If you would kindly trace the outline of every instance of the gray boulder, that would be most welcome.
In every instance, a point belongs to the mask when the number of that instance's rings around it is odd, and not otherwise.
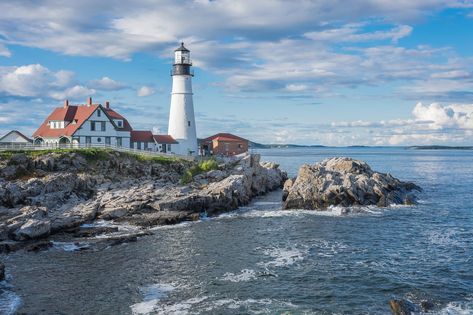
[[[367,163],[349,158],[330,158],[314,165],[304,165],[300,168],[296,179],[286,181],[283,193],[284,209],[316,209],[323,210],[330,206],[345,206],[375,205],[384,207],[394,204],[415,204],[415,191],[421,191],[420,187],[412,183],[400,181],[389,174],[380,173],[372,170]]]
[[[48,236],[50,232],[51,225],[49,220],[45,219],[41,220],[35,219],[29,219],[19,228],[14,232],[14,238],[17,240],[21,240],[36,239]]]

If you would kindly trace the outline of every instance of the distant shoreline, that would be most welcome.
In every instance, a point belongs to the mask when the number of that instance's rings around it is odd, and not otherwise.
[[[265,144],[250,142],[250,149],[275,149],[279,148],[283,149],[296,148],[401,148],[413,150],[473,150],[473,146],[450,146],[436,145],[414,146],[371,146],[363,145],[341,146],[335,146],[313,145],[308,145],[286,144]]]

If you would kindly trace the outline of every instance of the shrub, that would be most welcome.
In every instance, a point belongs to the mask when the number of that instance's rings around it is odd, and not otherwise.
[[[181,184],[186,184],[190,183],[193,179],[193,177],[202,173],[218,169],[218,165],[217,161],[213,159],[208,159],[210,160],[204,160],[199,162],[198,164],[191,167],[185,171],[181,179]]]
[[[190,170],[186,170],[183,175],[181,179],[181,184],[185,185],[186,184],[190,183],[193,179],[193,176]]]
[[[217,161],[213,159],[208,159],[210,160],[206,160],[199,162],[199,166],[200,168],[203,172],[207,172],[211,170],[215,170],[218,169],[218,165]]]

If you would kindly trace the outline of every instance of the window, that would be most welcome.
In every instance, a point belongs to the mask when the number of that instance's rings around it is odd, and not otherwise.
[[[239,149],[243,148],[243,145],[239,143],[238,146]]]
[[[133,150],[134,146],[134,142],[130,141],[130,148],[132,148]]]
[[[99,108],[97,111],[97,116],[100,117],[101,117],[101,112]]]
[[[102,140],[99,136],[97,139],[97,143],[98,141],[100,143]]]
[[[116,138],[117,146],[122,146],[122,138],[121,137],[118,137]]]
[[[167,151],[171,151],[171,146],[169,143],[167,146]]]
[[[106,131],[106,122],[101,122],[101,131]]]
[[[144,150],[148,150],[148,142],[144,142]]]
[[[190,127],[191,126],[191,122],[189,120],[188,122],[188,126]]]
[[[116,125],[120,128],[124,127],[123,126],[123,121],[121,120],[115,120]]]
[[[111,138],[109,137],[105,137],[105,144],[110,145],[111,143]]]
[[[90,124],[91,122],[91,131],[95,131],[96,130],[96,126],[95,121],[91,121]]]
[[[91,142],[91,137],[90,136],[86,136],[86,144],[90,144]]]
[[[141,150],[141,142],[137,142],[137,149]]]

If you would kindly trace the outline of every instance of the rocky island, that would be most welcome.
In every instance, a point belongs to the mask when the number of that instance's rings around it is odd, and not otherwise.
[[[395,204],[412,204],[416,202],[415,192],[422,189],[411,182],[403,182],[389,174],[374,172],[367,163],[349,158],[339,157],[327,159],[313,165],[304,165],[300,168],[296,178],[287,180],[284,185],[283,198],[283,209],[297,209],[324,210],[331,206],[341,206],[345,207],[374,205],[384,207]]]
[[[117,231],[117,227],[89,227],[98,219],[131,224],[139,228],[133,237],[142,235],[145,227],[177,223],[187,220],[196,220],[205,215],[211,216],[247,204],[253,197],[282,187],[287,175],[274,163],[261,163],[259,155],[252,154],[235,158],[222,163],[212,160],[197,162],[171,158],[148,158],[127,153],[94,149],[46,152],[36,151],[19,153],[5,152],[0,155],[0,251],[12,251],[33,240],[44,238],[50,235],[69,234],[75,236],[89,236]]]

